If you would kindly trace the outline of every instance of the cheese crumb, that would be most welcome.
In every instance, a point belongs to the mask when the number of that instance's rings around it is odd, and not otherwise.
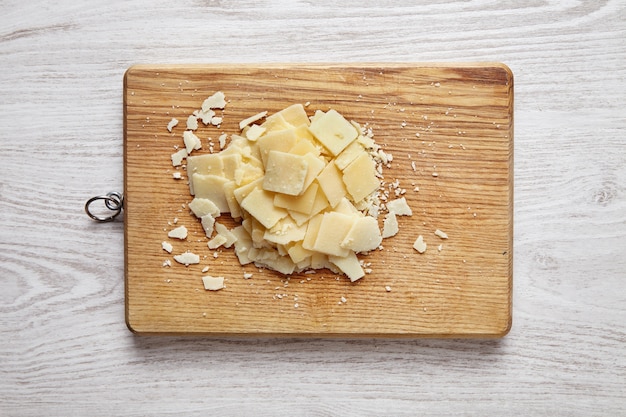
[[[180,172],[174,172],[172,175],[173,179],[182,179],[182,176]]]
[[[202,270],[202,271],[200,272],[205,273],[209,271],[209,267],[207,266],[205,266]]]
[[[178,125],[179,121],[176,118],[172,118],[168,124],[167,126],[167,130],[171,133],[173,128]]]
[[[249,279],[253,277],[253,274],[251,273],[246,272],[243,274],[243,278],[245,279]]]
[[[172,244],[169,243],[165,241],[163,241],[162,244],[162,249],[169,253],[172,253],[173,248]]]
[[[413,248],[420,253],[424,253],[425,252],[427,248],[427,244],[423,241],[423,236],[421,235],[419,235],[413,245]]]
[[[438,229],[434,232],[434,234],[443,239],[447,239],[448,237],[448,235],[444,232]]]
[[[387,292],[391,292],[392,289],[391,288],[388,284],[386,287],[385,285],[385,289]]]

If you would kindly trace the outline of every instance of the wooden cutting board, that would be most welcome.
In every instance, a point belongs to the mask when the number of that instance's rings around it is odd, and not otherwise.
[[[471,64],[201,65],[192,66],[140,65],[128,69],[124,79],[125,253],[126,320],[131,331],[141,334],[275,335],[337,337],[501,337],[509,331],[511,324],[513,201],[513,76],[507,67],[498,63]],[[196,133],[203,141],[202,153],[209,152],[209,139],[219,151],[218,136],[239,132],[238,121],[267,109],[270,114],[295,103],[305,103],[308,114],[331,108],[373,130],[375,139],[394,159],[384,173],[386,184],[397,181],[414,213],[412,217],[399,217],[400,233],[382,242],[385,248],[363,257],[373,271],[354,283],[327,270],[287,277],[273,271],[240,265],[231,249],[209,250],[201,225],[185,206],[190,200],[186,171],[173,167],[169,156],[181,145],[187,117],[216,91],[224,92],[228,101],[220,127],[201,125]],[[210,275],[226,276],[226,288],[216,292],[203,290],[201,270],[208,265]],[[201,264],[186,267],[175,262],[171,256],[188,250],[201,255]],[[183,224],[190,230],[186,241],[168,239],[166,231]],[[411,247],[420,234],[429,247],[422,255]],[[174,117],[181,121],[170,134],[165,126]],[[173,255],[160,247],[163,240],[174,244]],[[434,235],[437,228],[448,234],[448,240]],[[231,228],[236,224],[223,216],[219,219]],[[182,180],[173,179],[173,172],[181,172]],[[252,273],[251,279],[243,279],[244,272]]]

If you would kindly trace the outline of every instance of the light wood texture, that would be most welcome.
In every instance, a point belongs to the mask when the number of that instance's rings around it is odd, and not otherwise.
[[[507,67],[493,64],[457,65],[303,65],[135,66],[125,75],[125,188],[126,317],[130,328],[139,333],[260,335],[405,336],[502,336],[509,330],[511,321],[513,105],[513,78]],[[308,114],[331,108],[373,130],[376,141],[394,158],[383,174],[390,200],[399,197],[391,184],[397,181],[415,215],[399,217],[400,233],[383,241],[384,248],[360,258],[371,264],[372,273],[354,283],[325,269],[313,275],[298,273],[288,276],[251,265],[242,268],[232,249],[210,250],[200,222],[184,206],[191,201],[186,170],[173,168],[170,157],[176,146],[183,146],[182,135],[187,117],[217,90],[225,93],[228,101],[220,127],[200,125],[196,132],[205,148],[193,154],[209,154],[209,142],[219,151],[217,138],[221,133],[240,134],[239,121],[266,110],[270,115],[295,103],[307,104]],[[163,240],[174,244],[173,256],[189,250],[202,258],[199,265],[182,266],[160,248]],[[226,288],[216,293],[202,290],[202,268],[209,267],[207,274],[226,277]],[[184,224],[190,232],[184,241],[167,238],[168,231]],[[411,247],[419,234],[430,247],[423,255]],[[174,116],[181,122],[170,134],[165,127]],[[231,228],[237,225],[227,214],[217,220]],[[433,232],[442,228],[450,238],[442,239]],[[183,180],[172,179],[173,171],[181,172]],[[253,279],[243,279],[243,272],[253,273]],[[164,259],[169,259],[173,266],[163,267]]]
[[[626,95],[626,6],[623,1],[461,1],[409,2],[393,0],[330,2],[244,0],[240,1],[23,1],[11,0],[0,3],[0,167],[0,416],[294,416],[416,416],[625,416],[626,262],[626,156],[624,102]],[[515,75],[513,327],[501,340],[275,339],[268,338],[140,337],[129,332],[124,322],[124,223],[95,224],[83,214],[83,203],[93,195],[123,188],[122,75],[135,63],[369,62],[497,61],[506,63]]]

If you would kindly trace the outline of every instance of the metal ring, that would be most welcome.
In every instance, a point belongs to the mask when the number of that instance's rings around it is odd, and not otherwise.
[[[84,208],[87,215],[92,219],[98,222],[108,222],[113,220],[121,213],[123,206],[123,197],[121,193],[117,192],[110,192],[106,195],[96,196],[89,199],[86,203]],[[107,209],[111,210],[113,213],[109,216],[104,217],[93,214],[90,210],[90,206],[94,203],[99,200],[103,200],[105,205]]]

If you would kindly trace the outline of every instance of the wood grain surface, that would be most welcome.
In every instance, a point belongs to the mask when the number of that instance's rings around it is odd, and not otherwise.
[[[125,75],[125,194],[126,317],[130,328],[139,333],[200,333],[220,335],[444,336],[503,336],[511,326],[512,244],[513,76],[505,66],[494,64],[417,66],[416,64],[304,65],[134,66]],[[239,121],[266,110],[270,115],[295,103],[305,104],[309,114],[331,108],[373,130],[377,143],[394,158],[385,171],[384,188],[394,199],[399,186],[415,215],[399,217],[400,233],[384,241],[383,248],[360,258],[371,265],[372,273],[355,283],[326,269],[314,274],[296,273],[288,276],[251,265],[242,268],[232,250],[209,250],[201,224],[186,207],[190,200],[187,171],[173,168],[170,156],[181,145],[186,118],[217,90],[225,93],[228,100],[222,125],[197,128],[204,147],[195,154],[219,152],[218,135],[240,133]],[[175,255],[189,250],[202,258],[199,265],[182,266],[160,248],[163,240],[173,243]],[[226,288],[216,293],[202,290],[202,275],[226,276]],[[166,232],[183,224],[190,232],[184,241],[168,238]],[[417,236],[422,234],[430,249],[419,255],[412,247]],[[169,133],[165,127],[173,116],[182,122]],[[231,229],[237,225],[227,214],[218,220]],[[437,229],[445,230],[449,238],[444,240],[434,234]],[[182,174],[182,181],[171,178],[174,170]],[[252,279],[243,279],[244,272],[254,274]],[[163,267],[164,259],[169,259],[172,267]]]
[[[403,2],[394,0],[330,2],[248,0],[240,1],[28,1],[0,1],[0,172],[0,416],[210,416],[386,416],[626,416],[625,294],[626,260],[626,157],[624,102],[626,95],[626,6],[622,0],[588,1],[523,0],[518,2],[458,1]],[[123,75],[127,68],[137,63],[398,62],[437,62],[484,61],[505,62],[515,75],[513,326],[508,336],[499,340],[423,339],[419,340],[186,337],[140,337],[129,332],[124,322],[124,222],[97,224],[86,217],[82,208],[88,197],[123,188]]]

